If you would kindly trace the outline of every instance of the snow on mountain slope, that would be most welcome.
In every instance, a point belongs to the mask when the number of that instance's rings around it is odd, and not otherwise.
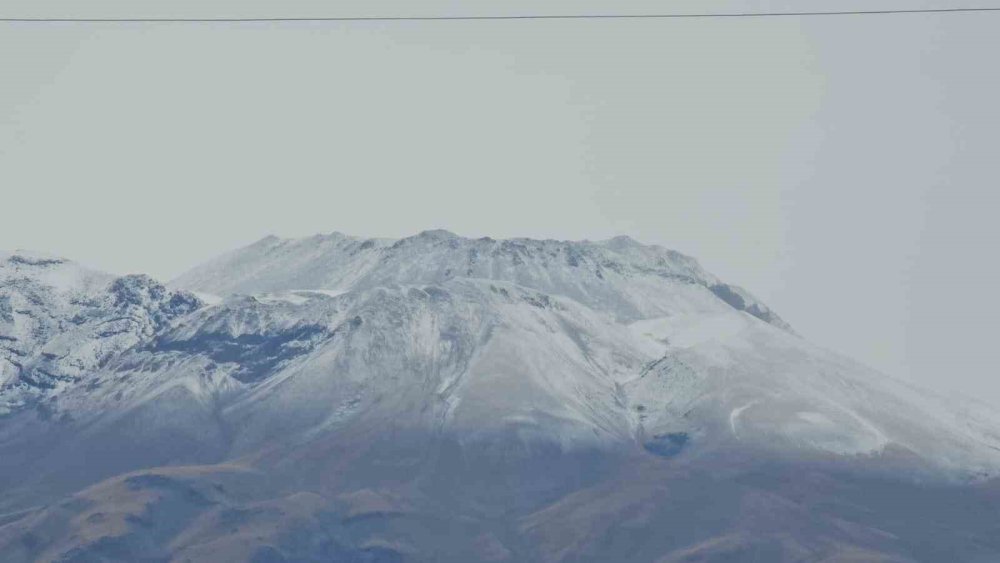
[[[816,455],[912,457],[920,465],[966,476],[993,475],[1000,467],[1000,420],[987,410],[968,407],[959,416],[945,401],[885,378],[722,303],[701,285],[685,284],[675,297],[686,302],[682,313],[627,325],[565,297],[555,297],[509,283],[456,278],[437,285],[379,287],[330,296],[316,291],[233,297],[180,318],[143,345],[125,352],[88,379],[88,384],[64,391],[50,409],[67,412],[94,432],[128,421],[149,430],[148,441],[167,429],[195,440],[225,441],[226,455],[246,455],[279,442],[303,443],[346,432],[379,433],[399,428],[449,436],[464,443],[509,442],[519,448],[556,447],[562,450],[638,448],[666,457],[733,447]]]
[[[337,233],[298,239],[266,238],[203,264],[171,282],[174,287],[220,295],[303,289],[343,290],[396,285],[440,283],[453,278],[471,278],[510,282],[549,294],[569,297],[596,310],[608,312],[625,321],[659,316],[680,311],[689,303],[676,297],[672,288],[690,284],[707,287],[718,299],[786,330],[789,326],[762,303],[740,288],[723,283],[702,269],[694,259],[674,251],[640,244],[626,236],[598,242],[518,239],[496,240],[488,238],[468,239],[438,229],[399,240],[361,239]]]
[[[120,278],[87,269],[67,260],[21,252],[0,257],[0,396],[0,414],[22,406],[85,377],[111,358],[151,336],[173,318],[187,313],[200,306],[200,302],[189,294],[171,291],[146,276],[125,276]]]
[[[198,269],[174,283],[217,295],[258,285],[271,292],[229,297],[211,306],[138,275],[112,279],[55,259],[7,258],[2,297],[14,306],[4,327],[8,379],[0,394],[8,411],[45,397],[45,411],[102,427],[140,415],[153,440],[162,429],[224,441],[228,453],[248,452],[289,435],[303,441],[348,427],[369,425],[374,431],[401,424],[473,441],[502,435],[520,444],[544,443],[566,448],[637,446],[658,455],[734,446],[855,456],[912,455],[926,464],[970,475],[992,474],[1000,465],[1000,420],[986,409],[956,406],[887,378],[801,340],[763,304],[705,272],[690,258],[623,238],[597,243],[470,240],[436,230],[398,241],[364,241],[337,234],[292,241],[267,239]]]
[[[481,559],[541,561],[719,559],[769,548],[791,560],[863,554],[904,560],[934,542],[940,554],[1000,554],[977,515],[994,507],[991,479],[1000,474],[1000,416],[983,406],[946,400],[893,380],[801,339],[762,302],[702,270],[692,258],[623,238],[594,242],[469,239],[436,230],[396,241],[358,239],[337,234],[289,241],[269,238],[210,262],[172,283],[216,299],[168,289],[143,275],[113,278],[58,259],[13,255],[0,262],[0,357],[6,380],[0,387],[0,549],[21,559],[164,559],[196,554],[195,559],[462,561]],[[831,496],[797,505],[813,489]],[[895,490],[913,510],[901,509],[899,499],[877,496]],[[945,523],[924,509],[942,505]]]
[[[217,293],[304,288],[337,288],[341,291],[433,284],[450,289],[467,283],[459,280],[493,280],[489,286],[511,292],[532,290],[564,312],[544,323],[564,340],[555,343],[538,327],[510,320],[502,326],[518,326],[508,339],[503,329],[492,329],[492,340],[480,344],[463,377],[458,377],[447,400],[459,406],[449,415],[460,421],[464,407],[486,420],[541,427],[537,412],[559,413],[576,404],[568,419],[587,420],[585,412],[615,413],[609,420],[587,422],[592,434],[635,435],[652,451],[674,452],[713,436],[769,447],[822,451],[842,455],[877,455],[898,450],[950,467],[989,474],[996,470],[999,418],[986,408],[964,407],[964,419],[951,415],[958,406],[895,381],[794,337],[778,316],[741,289],[721,282],[688,257],[622,237],[597,243],[518,240],[465,239],[443,231],[431,231],[398,241],[362,240],[338,234],[294,240],[266,239],[199,267],[175,281],[174,285]],[[501,370],[517,374],[546,373],[553,402],[528,414],[522,407],[547,394],[536,390],[534,382],[479,378],[476,373]],[[496,316],[505,308],[487,298],[465,292],[458,294]],[[565,389],[596,381],[583,400]],[[563,387],[553,386],[554,376],[568,369]],[[399,336],[399,349],[417,329],[412,327]],[[586,328],[565,318],[573,310]],[[531,389],[526,398],[517,391]]]

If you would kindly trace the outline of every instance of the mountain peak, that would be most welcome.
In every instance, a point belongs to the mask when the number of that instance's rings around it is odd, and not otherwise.
[[[645,246],[640,243],[631,237],[627,235],[618,235],[606,240],[606,243],[613,246],[627,247],[630,246]]]
[[[18,250],[11,254],[4,255],[0,253],[0,258],[4,258],[6,262],[13,264],[28,266],[49,266],[61,264],[68,262],[66,259],[43,253]]]
[[[422,238],[440,240],[465,238],[466,237],[461,237],[450,231],[443,229],[431,229],[422,231],[415,236],[415,238]]]
[[[0,552],[12,560],[331,560],[480,561],[484,549],[506,561],[668,561],[708,555],[745,560],[760,549],[733,550],[728,542],[760,537],[761,526],[772,526],[778,545],[792,545],[793,557],[766,546],[770,559],[787,559],[844,545],[867,560],[873,545],[906,555],[901,537],[922,547],[944,538],[989,547],[996,505],[969,489],[1000,473],[1000,419],[989,409],[953,404],[911,388],[806,342],[746,291],[720,281],[683,254],[620,237],[603,241],[466,238],[434,230],[401,240],[365,239],[335,233],[296,239],[268,238],[209,262],[173,283],[226,297],[212,306],[143,275],[101,278],[104,284],[78,284],[73,263],[18,259],[0,264],[0,507]],[[642,539],[676,541],[636,557]],[[801,503],[817,489],[843,502]],[[917,520],[908,533],[895,524],[902,514]],[[942,560],[955,560],[954,544],[941,544]],[[882,487],[892,478],[889,494],[871,495],[873,482]],[[932,490],[907,483],[918,480],[942,485]],[[77,280],[58,292],[52,279]],[[956,558],[975,561],[980,554],[966,551]]]
[[[644,245],[625,235],[599,242],[488,238],[470,239],[439,228],[401,239],[364,239],[338,234],[256,243],[202,264],[172,282],[173,286],[207,294],[260,293],[302,290],[328,290],[345,291],[381,286],[436,284],[455,278],[469,278],[508,282],[555,296],[566,297],[621,319],[640,319],[669,313],[679,295],[695,292],[684,299],[694,304],[721,299],[727,304],[780,328],[789,328],[779,316],[747,292],[725,284],[703,269],[694,258],[656,246]]]
[[[98,271],[64,258],[40,252],[18,250],[12,253],[0,253],[0,281],[17,279],[48,291],[54,291],[68,293],[90,293],[99,290],[115,276]]]

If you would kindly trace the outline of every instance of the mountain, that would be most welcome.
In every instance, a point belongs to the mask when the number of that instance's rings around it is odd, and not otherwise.
[[[734,307],[782,328],[790,329],[776,314],[741,288],[723,283],[702,269],[695,259],[674,251],[642,244],[623,236],[600,242],[578,242],[522,239],[496,240],[489,238],[467,239],[439,229],[398,240],[356,238],[337,233],[287,241],[271,236],[193,269],[174,281],[173,285],[196,291],[226,295],[236,293],[250,294],[295,289],[347,290],[396,285],[435,284],[458,278],[486,279],[512,283],[552,295],[565,296],[594,309],[612,314],[619,320],[627,321],[671,313],[688,304],[663,288],[665,283],[671,286],[690,285],[703,286]]]
[[[270,237],[210,261],[164,286],[144,276],[115,277],[88,271],[65,260],[13,254],[0,267],[0,361],[6,361],[0,393],[0,549],[8,560],[493,561],[820,561],[996,560],[1000,554],[995,515],[1000,505],[1000,416],[979,404],[941,398],[880,374],[801,339],[777,314],[746,291],[713,277],[689,256],[622,237],[598,242],[468,239],[440,230],[398,240],[360,239],[336,233],[292,240]]]
[[[27,404],[44,405],[39,398],[80,381],[98,369],[101,365],[156,333],[172,319],[197,309],[203,304],[192,295],[170,291],[147,276],[135,275],[118,278],[88,269],[66,260],[32,253],[20,252],[0,257],[0,414],[8,413]]]

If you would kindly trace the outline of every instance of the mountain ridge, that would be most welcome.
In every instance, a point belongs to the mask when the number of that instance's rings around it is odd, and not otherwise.
[[[769,308],[742,288],[723,282],[703,269],[695,258],[655,245],[644,245],[627,236],[619,236],[600,241],[539,240],[526,238],[498,239],[487,237],[472,240],[441,229],[426,231],[401,239],[378,239],[354,237],[337,232],[294,239],[283,239],[272,235],[196,267],[171,281],[168,285],[195,291],[228,293],[252,293],[296,289],[342,289],[358,285],[382,285],[394,283],[439,282],[456,276],[509,281],[549,293],[570,296],[592,306],[607,295],[587,296],[571,283],[557,283],[583,274],[594,278],[583,282],[600,286],[604,276],[668,277],[703,285],[733,307],[787,330],[792,328]],[[394,261],[410,259],[414,253],[426,260],[431,253],[438,261],[424,271],[404,273],[386,272]],[[620,308],[614,313],[634,318],[643,317],[642,305],[618,297]],[[260,279],[264,271],[278,276]],[[535,270],[526,274],[520,271],[530,266]]]
[[[118,559],[436,561],[607,561],[723,560],[767,552],[774,561],[859,556],[897,560],[993,557],[1000,548],[984,515],[1000,504],[1000,417],[988,407],[946,399],[902,383],[802,339],[762,302],[706,272],[690,257],[623,238],[594,242],[469,239],[435,230],[396,240],[327,235],[288,240],[269,237],[208,262],[165,286],[143,275],[115,276],[84,272],[65,259],[5,258],[0,265],[0,351],[21,364],[0,386],[0,455],[0,548],[16,561]],[[37,367],[43,369],[52,385],[33,384]]]

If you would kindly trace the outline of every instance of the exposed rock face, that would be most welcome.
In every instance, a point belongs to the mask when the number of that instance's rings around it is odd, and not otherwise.
[[[0,405],[0,484],[0,551],[11,560],[471,561],[598,561],[775,560],[990,560],[1000,553],[990,516],[999,508],[1000,419],[976,404],[950,402],[907,386],[801,340],[776,314],[745,291],[716,279],[689,257],[622,237],[602,242],[465,239],[439,230],[396,241],[329,235],[289,241],[270,237],[197,268],[166,287],[143,275],[113,278],[55,258],[14,255],[0,263]],[[186,290],[218,296],[211,304]]]
[[[109,361],[150,338],[174,319],[201,307],[201,302],[189,293],[169,290],[146,275],[133,275],[117,278],[88,270],[66,260],[36,257],[20,253],[5,258],[0,264],[0,414],[31,404],[43,404],[53,391],[67,386],[97,371]]]

